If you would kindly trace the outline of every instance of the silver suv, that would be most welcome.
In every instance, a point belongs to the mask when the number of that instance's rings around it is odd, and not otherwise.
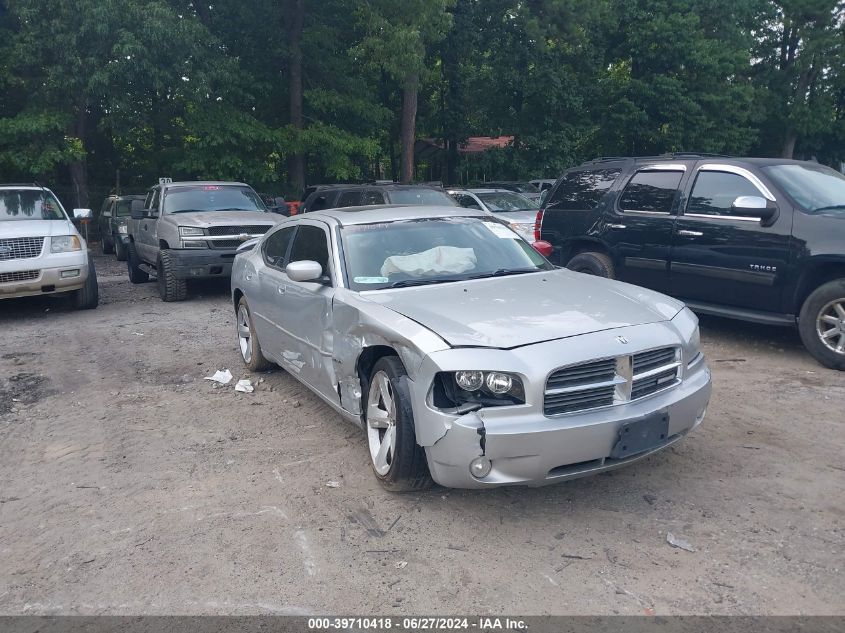
[[[77,309],[97,308],[98,303],[98,287],[93,259],[84,240],[70,220],[62,205],[51,191],[38,185],[0,185],[0,299],[59,293],[69,293]],[[90,209],[75,209],[74,214],[81,218],[91,218]]]
[[[163,301],[180,301],[186,299],[188,279],[229,277],[237,247],[246,241],[262,235],[282,218],[269,213],[258,194],[249,185],[235,182],[175,182],[161,178],[159,184],[149,189],[143,209],[132,209],[126,237],[128,271],[131,282],[136,284],[149,281],[150,275],[157,277],[159,293]]]

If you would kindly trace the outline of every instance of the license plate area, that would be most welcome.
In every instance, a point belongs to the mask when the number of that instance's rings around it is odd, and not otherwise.
[[[669,421],[668,410],[662,410],[636,420],[625,423],[619,429],[617,439],[610,453],[610,459],[623,459],[647,451],[664,443],[668,439]]]

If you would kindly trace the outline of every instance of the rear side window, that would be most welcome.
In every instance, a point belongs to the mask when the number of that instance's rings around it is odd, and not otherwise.
[[[670,213],[683,173],[682,171],[666,170],[644,170],[636,173],[627,184],[620,198],[620,206],[623,211],[641,211],[657,213]]]
[[[302,261],[306,260],[315,261],[321,265],[325,275],[329,275],[329,258],[326,232],[316,226],[304,224],[300,225],[295,237],[289,260],[291,262]]]
[[[279,267],[283,266],[290,242],[296,228],[292,226],[276,231],[264,241],[263,248],[263,252],[265,260],[269,265]]]
[[[605,194],[610,188],[620,174],[620,169],[605,169],[603,170],[589,170],[573,172],[566,175],[552,195],[552,198],[548,201],[547,208],[567,210],[591,210],[598,206]]]
[[[701,171],[697,176],[687,208],[686,213],[695,214],[718,215],[732,215],[732,205],[735,199],[740,196],[761,196],[760,191],[749,181],[744,177],[733,173],[710,171]]]
[[[361,206],[362,192],[363,191],[357,190],[342,192],[336,206],[339,208],[354,206]]]
[[[383,195],[380,191],[374,190],[368,190],[363,192],[361,202],[362,205],[378,205],[385,204],[385,200]]]

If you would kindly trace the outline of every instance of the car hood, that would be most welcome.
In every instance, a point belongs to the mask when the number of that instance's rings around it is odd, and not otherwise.
[[[683,308],[683,303],[649,290],[619,282],[560,269],[554,271],[425,286],[361,293],[369,300],[380,304],[425,326],[454,347],[486,347],[506,349],[609,329],[669,320]]]
[[[254,225],[259,224],[273,225],[285,217],[268,213],[248,211],[211,211],[209,212],[197,212],[175,213],[169,215],[171,221],[178,225],[205,228],[214,226]]]
[[[8,221],[0,221],[0,238],[5,239],[9,238],[28,237],[44,237],[66,235],[76,235],[77,231],[73,225],[69,220],[12,220]]]

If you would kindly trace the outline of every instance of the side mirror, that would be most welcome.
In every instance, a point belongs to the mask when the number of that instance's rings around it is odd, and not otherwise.
[[[757,218],[763,221],[769,220],[774,217],[777,212],[777,207],[773,205],[770,206],[768,201],[761,196],[739,196],[733,202],[731,208],[732,213],[737,216]]]
[[[81,219],[79,220],[90,219],[92,216],[92,210],[88,208],[73,208],[73,215],[75,219]]]
[[[553,251],[553,245],[545,240],[539,240],[532,243],[531,245],[534,249],[536,251],[544,257],[548,258],[552,255]]]
[[[301,282],[320,282],[323,274],[322,266],[317,262],[309,260],[302,260],[300,261],[292,262],[287,265],[285,271],[288,276],[292,281]]]

